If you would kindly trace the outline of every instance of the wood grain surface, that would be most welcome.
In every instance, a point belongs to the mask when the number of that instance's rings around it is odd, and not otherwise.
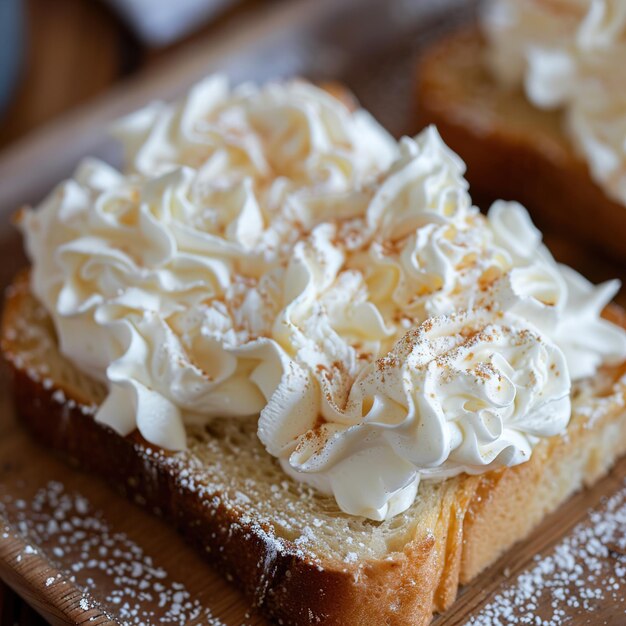
[[[0,577],[54,624],[71,623],[108,624],[157,623],[218,624],[233,626],[266,624],[245,599],[157,517],[115,494],[106,484],[65,464],[29,439],[14,417],[2,372],[0,379]],[[320,57],[319,48],[296,48],[293,41],[308,42],[307,33],[333,2],[324,0],[317,3],[294,2],[268,13],[262,22],[252,20],[226,36],[216,36],[209,42],[202,38],[157,60],[153,68],[139,73],[136,80],[118,84],[111,92],[103,84],[127,62],[119,57],[103,64],[91,87],[76,87],[76,103],[106,91],[94,104],[80,109],[18,143],[0,157],[0,243],[4,257],[0,269],[0,286],[7,284],[16,269],[25,263],[19,238],[5,219],[21,200],[31,201],[69,172],[78,157],[88,151],[106,155],[103,130],[108,120],[158,95],[169,98],[208,70],[217,67],[232,69],[235,74],[264,77],[285,71],[284,58],[288,58],[291,67],[315,67],[307,54]],[[625,459],[600,484],[575,496],[543,523],[528,540],[519,544],[464,590],[450,612],[436,619],[436,626],[461,626],[479,618],[487,605],[534,566],[537,555],[549,555],[577,525],[590,523],[589,508],[601,510],[607,497],[624,487],[626,476]],[[403,112],[410,110],[410,77],[414,59],[416,39],[398,39],[370,63],[343,63],[327,72],[346,81],[369,107],[398,134],[407,127]],[[597,281],[615,276],[626,277],[626,271],[592,253],[553,238],[550,243],[558,258],[582,270]],[[623,602],[597,600],[592,616],[585,607],[572,608],[562,619],[568,625],[601,624],[620,626],[626,622]],[[0,624],[39,623],[5,588],[0,595]],[[46,112],[24,99],[24,106],[33,108],[23,119],[44,120]],[[603,562],[608,568],[626,561],[625,556],[611,552]],[[105,42],[110,16],[102,16],[97,25]],[[537,615],[552,608],[548,597],[536,611]],[[0,140],[10,141],[14,136],[3,128]],[[437,31],[429,21],[422,29],[431,34]],[[67,7],[79,0],[58,0]],[[29,0],[31,6],[48,0]],[[89,54],[100,54],[95,45]],[[622,586],[616,593],[626,596]]]

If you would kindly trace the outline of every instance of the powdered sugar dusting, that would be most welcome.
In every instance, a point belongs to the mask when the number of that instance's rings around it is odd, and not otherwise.
[[[123,533],[115,532],[109,525],[100,511],[94,511],[88,500],[80,494],[67,492],[61,482],[51,481],[37,492],[31,500],[15,500],[7,495],[0,504],[0,512],[27,540],[47,553],[56,566],[67,573],[66,579],[76,584],[87,595],[80,600],[80,608],[87,612],[92,606],[89,595],[100,600],[114,611],[124,624],[135,625],[150,623],[173,624],[205,624],[209,626],[225,626],[197,599],[192,597],[184,584],[171,579],[167,571],[145,553],[143,549]],[[44,581],[48,588],[63,581],[51,576]],[[23,553],[30,554],[36,551],[29,543]]]
[[[536,556],[533,565],[523,572],[494,597],[481,611],[466,622],[466,626],[481,626],[529,624],[540,626],[559,626],[572,623],[572,615],[583,615],[587,621],[575,622],[582,624],[626,624],[626,481],[622,489],[605,501],[600,509],[590,511],[587,520],[579,524],[548,554]],[[594,612],[602,606],[610,606],[612,619],[617,621],[604,621]]]

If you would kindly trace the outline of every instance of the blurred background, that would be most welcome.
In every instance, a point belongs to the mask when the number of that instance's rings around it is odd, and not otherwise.
[[[32,129],[101,94],[120,81],[145,68],[155,66],[180,49],[252,19],[262,19],[262,13],[281,0],[124,0],[0,0],[0,149],[4,148]]]
[[[70,175],[80,158],[89,154],[120,166],[119,147],[107,136],[109,122],[155,99],[172,100],[203,76],[218,71],[228,74],[234,82],[250,79],[257,81],[296,75],[315,81],[339,80],[346,84],[363,104],[395,135],[411,133],[411,96],[417,50],[459,21],[467,20],[477,0],[0,0],[0,214],[12,212],[22,204],[38,202],[56,183]]]

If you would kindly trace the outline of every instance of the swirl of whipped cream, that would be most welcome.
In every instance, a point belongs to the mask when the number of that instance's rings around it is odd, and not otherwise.
[[[556,2],[537,2],[533,0],[490,0],[485,6],[483,25],[490,45],[488,59],[496,77],[506,85],[523,85],[528,99],[538,107],[548,109],[564,109],[566,129],[578,151],[587,159],[593,179],[614,199],[626,205],[626,76],[622,69],[626,58],[626,4],[621,0],[560,0]]]
[[[571,378],[575,381],[594,374],[602,364],[613,365],[623,362],[626,351],[626,335],[621,328],[602,318],[601,313],[619,290],[620,284],[617,279],[595,286],[573,269],[555,262],[547,247],[541,243],[541,234],[532,223],[527,211],[519,203],[498,201],[493,204],[488,213],[488,222],[495,235],[495,243],[503,251],[509,254],[511,269],[491,284],[482,305],[488,300],[490,308],[496,308],[518,316],[531,323],[554,341],[564,353]]]
[[[404,336],[389,354],[365,367],[354,382],[345,406],[333,406],[333,421],[322,423],[294,440],[273,438],[267,441],[270,451],[284,459],[284,450],[291,452],[283,465],[290,474],[304,472],[317,487],[334,494],[343,511],[380,520],[406,508],[414,499],[420,477],[441,478],[464,472],[474,473],[523,462],[529,458],[537,438],[557,434],[568,424],[570,413],[570,383],[563,354],[554,344],[507,316],[492,317],[480,312],[430,319]]]
[[[109,394],[95,417],[124,435],[137,428],[148,442],[174,451],[186,446],[185,424],[258,415],[258,436],[291,475],[333,493],[343,510],[380,519],[405,509],[415,496],[419,477],[440,477],[451,471],[480,471],[525,460],[538,440],[562,427],[565,411],[560,392],[571,378],[593,374],[601,364],[626,360],[626,334],[598,317],[617,285],[612,283],[597,288],[553,261],[523,207],[497,202],[486,219],[471,203],[461,161],[445,146],[434,128],[397,144],[363,112],[351,112],[317,88],[296,83],[229,90],[221,79],[208,79],[174,106],[155,105],[121,122],[132,166],[123,174],[98,161],[87,161],[35,211],[25,211],[21,223],[32,264],[32,289],[53,317],[63,355],[109,386]],[[458,321],[482,341],[475,365],[496,370],[511,383],[499,389],[478,387],[479,373],[468,373],[456,356],[470,338]],[[397,343],[416,326],[424,339],[409,360]],[[542,412],[540,395],[560,408],[552,425],[535,426]],[[308,439],[319,441],[320,425],[330,434],[317,455],[303,456]],[[391,358],[398,365],[393,376],[375,378],[376,365]],[[446,412],[465,387],[477,403]],[[454,355],[438,379],[430,364],[446,354]],[[426,383],[434,385],[441,411],[423,395]],[[387,408],[379,416],[366,397],[365,382],[370,396]],[[352,471],[367,457],[373,462],[367,472]],[[420,374],[412,375],[403,362],[419,362]],[[424,440],[416,439],[415,425],[423,418]],[[410,414],[410,426],[394,428]],[[441,332],[427,331],[430,319]],[[441,451],[431,459],[426,450]]]
[[[411,325],[423,321],[427,316],[454,312],[458,294],[467,294],[466,287],[474,286],[480,274],[495,262],[490,246],[491,234],[485,229],[478,209],[472,205],[464,175],[464,164],[443,142],[432,126],[415,139],[403,138],[400,143],[400,156],[380,180],[378,187],[364,211],[370,237],[360,249],[351,254],[348,264],[363,274],[372,300],[388,320],[395,320],[398,331],[395,340]]]
[[[282,370],[280,349],[263,336],[271,326],[273,310],[258,308],[256,300],[272,289],[270,275],[252,291],[234,272],[236,245],[223,238],[188,228],[198,207],[190,202],[188,195],[192,177],[190,170],[178,170],[143,184],[134,179],[126,179],[101,162],[84,162],[73,180],[61,185],[40,210],[26,214],[23,221],[30,256],[34,259],[32,281],[34,292],[53,314],[62,352],[88,373],[109,383],[110,394],[97,413],[97,419],[125,434],[137,427],[148,441],[175,450],[186,447],[182,413],[193,420],[195,415],[251,415],[259,412],[267,402],[260,389],[276,386],[258,383],[258,352],[273,363],[277,378]],[[236,314],[229,305],[239,300]],[[245,355],[237,352],[245,344]]]
[[[344,194],[364,186],[376,174],[386,169],[397,156],[396,142],[362,109],[351,111],[325,91],[305,82],[270,83],[262,87],[247,83],[231,89],[226,78],[218,75],[209,77],[195,85],[183,99],[173,105],[155,103],[123,119],[114,126],[114,133],[123,143],[131,170],[149,176],[160,175],[183,165],[196,169],[194,188],[205,197],[218,216],[224,200],[223,195],[244,181],[254,181],[254,193],[265,219],[274,225],[282,213],[293,213],[296,221],[308,228],[329,218],[333,219],[350,214],[351,204],[345,201]]]

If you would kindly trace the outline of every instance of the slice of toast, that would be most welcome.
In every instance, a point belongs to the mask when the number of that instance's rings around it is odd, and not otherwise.
[[[540,228],[572,236],[622,261],[626,260],[626,207],[610,199],[592,179],[586,162],[575,151],[564,131],[560,112],[540,110],[529,103],[520,89],[504,88],[492,78],[485,64],[485,43],[477,28],[471,27],[450,36],[434,45],[420,61],[417,72],[416,93],[416,119],[418,128],[434,123],[448,146],[465,160],[473,198],[486,206],[498,198],[517,200],[527,207]]]
[[[219,420],[207,427],[188,428],[188,451],[173,454],[153,447],[136,434],[124,438],[94,421],[95,408],[105,396],[105,388],[78,370],[59,353],[51,320],[30,292],[28,272],[22,273],[8,291],[1,329],[3,350],[11,368],[16,407],[25,424],[38,439],[150,509],[167,516],[223,573],[234,579],[264,613],[283,624],[422,625],[453,602],[459,585],[470,580],[514,543],[528,535],[532,528],[574,491],[599,479],[626,449],[625,366],[603,370],[593,379],[577,385],[573,394],[573,417],[566,434],[541,441],[528,463],[480,476],[460,476],[440,482],[422,482],[416,502],[405,512],[381,524],[341,513],[333,500],[289,479],[257,440],[255,420]],[[619,308],[610,307],[605,315],[626,328],[626,317]]]

